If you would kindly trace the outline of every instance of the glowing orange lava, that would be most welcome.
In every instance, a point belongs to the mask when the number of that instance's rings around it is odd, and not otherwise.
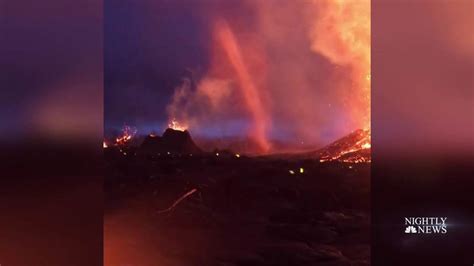
[[[120,136],[115,139],[115,144],[120,146],[128,144],[133,138],[136,135],[137,131],[137,130],[128,126],[124,126],[122,130],[122,135]]]
[[[345,93],[341,94],[354,122],[361,127],[370,129],[370,98],[371,76],[371,45],[370,0],[323,0],[313,2],[318,15],[315,17],[310,34],[312,41],[311,46],[312,50],[326,57],[332,64],[342,67],[350,68],[350,86],[345,89]]]
[[[174,118],[169,122],[168,127],[169,128],[170,128],[174,130],[180,131],[184,131],[187,130],[187,126],[184,125],[180,123],[175,119]]]
[[[371,162],[371,158],[370,154],[371,150],[371,134],[369,128],[364,130],[357,130],[353,132],[349,135],[333,143],[325,148],[320,153],[320,162],[335,161],[343,162],[348,163],[367,163]]]

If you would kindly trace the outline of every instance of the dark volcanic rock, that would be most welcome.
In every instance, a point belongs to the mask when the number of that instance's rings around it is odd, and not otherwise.
[[[321,243],[329,243],[334,241],[338,234],[329,227],[322,225],[296,224],[271,224],[266,226],[266,233],[271,237],[278,239],[290,240],[299,241],[317,241]]]
[[[370,188],[370,164],[349,165],[335,161],[331,163],[318,163],[308,160],[291,160],[244,156],[228,156],[222,151],[203,153],[196,156],[178,152],[194,150],[189,133],[169,131],[160,136],[148,136],[140,149],[150,151],[149,156],[135,156],[127,150],[127,157],[118,151],[119,159],[107,157],[107,170],[110,176],[106,185],[106,208],[105,219],[108,238],[113,240],[111,261],[113,265],[126,265],[154,266],[158,263],[164,266],[326,266],[368,266],[370,262]],[[174,204],[179,198],[194,187],[199,191],[187,197],[168,212],[161,212]],[[288,169],[294,169],[297,173],[293,175],[289,174]],[[304,173],[299,173],[299,167],[304,168]],[[120,252],[128,249],[132,252]]]
[[[344,261],[345,259],[341,252],[334,248],[335,247],[328,246],[313,248],[302,242],[283,242],[269,245],[262,247],[260,253],[265,259],[265,265],[275,265],[273,266],[282,265],[313,265],[316,263],[320,263]]]
[[[172,153],[185,154],[202,153],[201,149],[196,145],[192,139],[190,134],[188,130],[183,131],[175,130],[168,128],[163,134],[162,136],[157,136],[151,135],[147,136],[139,148],[139,152],[143,154],[168,153],[168,152]]]

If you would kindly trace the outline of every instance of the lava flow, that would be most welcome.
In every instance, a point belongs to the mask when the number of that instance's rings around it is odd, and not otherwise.
[[[340,139],[329,145],[318,152],[320,162],[335,161],[350,163],[366,163],[371,162],[371,134],[370,130],[366,129],[361,129],[353,132],[347,136]]]

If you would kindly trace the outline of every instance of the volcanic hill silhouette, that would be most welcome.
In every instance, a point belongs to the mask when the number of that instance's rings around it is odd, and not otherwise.
[[[165,153],[170,152],[172,153],[185,154],[199,153],[203,151],[194,143],[188,130],[183,131],[167,128],[162,136],[148,135],[144,140],[140,147],[140,151],[143,153]]]

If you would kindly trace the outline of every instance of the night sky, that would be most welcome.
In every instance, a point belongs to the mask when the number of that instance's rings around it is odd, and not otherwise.
[[[45,1],[24,0],[20,1],[0,1],[0,83],[3,87],[0,91],[0,129],[2,133],[0,138],[16,138],[36,132],[72,135],[92,135],[102,131],[102,56],[102,10],[99,1],[90,0],[80,3],[70,0],[51,0]]]
[[[104,74],[105,84],[105,125],[106,130],[120,128],[125,123],[143,130],[162,129],[167,122],[166,106],[169,102],[175,87],[182,83],[182,78],[190,76],[189,69],[199,69],[206,68],[208,64],[208,48],[209,36],[201,18],[196,15],[199,10],[199,3],[195,1],[183,1],[179,3],[172,1],[120,1],[105,1],[105,37],[104,41],[105,70]]]

